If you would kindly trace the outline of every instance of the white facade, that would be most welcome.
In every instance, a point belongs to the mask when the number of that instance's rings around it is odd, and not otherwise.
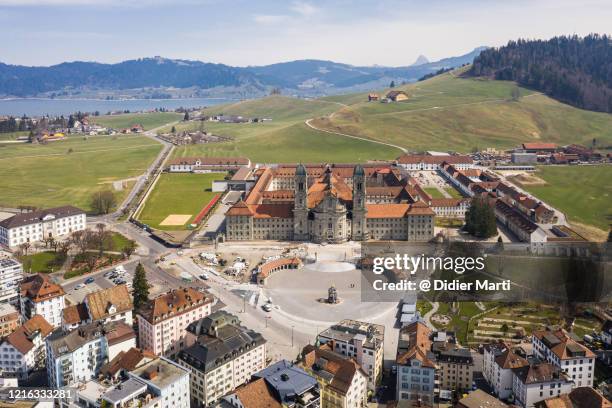
[[[147,385],[148,390],[152,392],[156,397],[155,408],[190,408],[190,371],[167,359],[161,357],[150,362],[129,373],[128,371],[128,376],[142,382]]]
[[[13,376],[22,379],[26,379],[30,371],[34,369],[44,358],[44,338],[39,333],[30,339],[34,346],[25,353],[21,351],[6,339],[0,344],[0,372],[9,376]]]
[[[0,223],[0,244],[10,248],[15,248],[24,243],[32,243],[40,241],[47,237],[51,237],[56,238],[64,236],[76,231],[84,230],[86,227],[86,216],[84,212],[62,216],[62,211],[57,211],[57,216],[54,212],[54,209],[40,211],[33,213],[18,214]],[[16,222],[16,217],[23,221]],[[36,215],[42,213],[40,217]]]
[[[248,382],[253,374],[264,369],[266,365],[266,347],[264,343],[232,359],[227,360],[227,362],[207,372],[198,369],[192,366],[183,359],[178,362],[191,371],[191,398],[200,406],[207,406],[219,400],[221,397],[234,390],[239,386]]]
[[[427,403],[432,403],[434,400],[435,376],[436,368],[423,365],[417,358],[409,360],[409,365],[399,365],[397,369],[397,396],[398,400],[408,400],[413,401],[420,400]]]
[[[512,391],[515,398],[515,403],[521,407],[528,408],[532,408],[536,403],[552,397],[556,397],[562,394],[568,394],[573,388],[573,383],[564,378],[551,379],[550,381],[546,381],[526,384],[521,381],[515,374],[513,377],[513,389]]]
[[[574,382],[576,387],[592,387],[595,374],[595,355],[583,346],[571,340],[565,340],[573,345],[570,346],[576,351],[573,353],[569,350],[560,356],[548,347],[544,339],[540,339],[535,334],[532,339],[534,354],[541,359],[550,363],[562,370]],[[565,348],[570,349],[567,345]]]
[[[9,303],[17,306],[19,302],[19,284],[23,278],[23,272],[22,265],[14,259],[10,258],[0,258],[0,303]]]
[[[45,318],[46,321],[54,327],[61,327],[62,323],[62,311],[65,306],[65,295],[61,295],[55,297],[38,300],[39,301],[32,300],[26,297],[20,297],[20,305],[23,321],[28,320],[35,315],[40,315]]]

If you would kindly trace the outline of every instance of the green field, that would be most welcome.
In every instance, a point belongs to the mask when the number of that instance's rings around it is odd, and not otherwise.
[[[456,189],[453,187],[446,187],[445,190],[452,198],[463,198],[462,194]]]
[[[66,259],[60,253],[51,251],[46,251],[20,257],[20,260],[23,264],[23,268],[26,273],[50,273],[59,270],[63,265]]]
[[[545,96],[522,88],[519,101],[512,101],[510,97],[514,82],[459,78],[450,74],[444,74],[428,80],[396,88],[404,90],[410,95],[409,101],[396,103],[367,102],[367,93],[324,98],[325,100],[348,104],[331,118],[324,118],[314,122],[317,127],[392,143],[413,150],[455,150],[461,152],[469,152],[475,148],[481,149],[486,147],[509,148],[528,141],[544,141],[565,144],[574,143],[589,144],[594,137],[606,144],[612,143],[612,115],[582,110],[565,105]]]
[[[438,198],[445,198],[445,197],[437,188],[433,187],[424,187],[423,190],[427,193],[433,198],[435,199]]]
[[[12,132],[0,133],[0,142],[3,141],[12,141],[17,139],[18,137],[23,136],[27,136],[29,133],[29,131],[15,131],[17,132]]]
[[[557,208],[565,213],[570,222],[576,222],[595,226],[605,231],[609,229],[612,219],[612,166],[608,165],[598,166],[545,166],[539,167],[535,175],[545,181],[546,185],[534,185],[526,184],[521,186],[545,202]]]
[[[69,204],[90,210],[89,200],[93,192],[103,189],[112,189],[112,182],[137,176],[142,174],[161,150],[161,145],[152,139],[142,136],[96,136],[94,137],[70,137],[65,140],[42,145],[32,144],[0,145],[0,186],[3,192],[0,198],[0,205],[14,207],[21,205],[30,205],[45,208]],[[116,193],[119,200],[126,196],[127,189]]]
[[[192,174],[188,173],[164,173],[160,177],[139,215],[137,219],[153,228],[171,231],[185,230],[202,208],[211,200],[215,193],[210,191],[213,181],[225,178],[225,173]],[[192,216],[184,225],[170,226],[162,226],[158,225],[170,214],[179,214]]]
[[[336,162],[362,162],[372,159],[392,159],[401,154],[400,150],[379,144],[338,136],[308,128],[304,123],[305,119],[327,115],[340,108],[339,104],[317,100],[306,100],[275,96],[261,99],[241,102],[232,105],[216,106],[205,110],[205,114],[211,115],[220,113],[253,117],[268,117],[273,121],[260,123],[226,124],[207,122],[203,127],[209,132],[233,137],[234,141],[222,143],[183,146],[174,151],[174,157],[203,156],[248,156],[252,161],[261,163],[280,162],[319,162],[323,161]],[[175,125],[177,130],[194,130],[200,127],[198,123],[188,122]],[[166,127],[163,131],[169,131],[170,127]]]
[[[126,128],[136,124],[142,125],[145,130],[153,129],[175,121],[179,121],[183,118],[183,114],[171,112],[153,112],[151,113],[121,114],[119,115],[106,115],[95,117],[89,117],[93,122],[102,126],[118,129]]]

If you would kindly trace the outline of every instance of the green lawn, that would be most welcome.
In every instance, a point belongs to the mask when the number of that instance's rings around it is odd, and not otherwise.
[[[452,187],[447,187],[446,186],[445,191],[449,194],[454,198],[463,198],[462,194],[456,189]]]
[[[545,166],[539,167],[535,175],[546,181],[547,185],[523,185],[522,187],[539,198],[564,212],[570,221],[591,225],[607,231],[612,221],[612,166],[607,165],[599,166]]]
[[[183,114],[171,112],[154,112],[150,113],[123,114],[117,115],[106,115],[95,117],[89,117],[93,122],[102,126],[118,129],[126,128],[136,124],[142,125],[145,130],[153,129],[164,125],[168,123],[181,120],[183,118]]]
[[[138,217],[140,221],[154,228],[172,231],[185,230],[202,208],[211,200],[215,193],[211,192],[212,181],[224,178],[225,173],[194,174],[186,173],[163,173],[146,202]],[[167,216],[173,214],[190,215],[189,219],[184,225],[164,226],[159,225]]]
[[[0,133],[0,141],[7,141],[16,140],[18,137],[23,136],[27,136],[29,135],[29,131],[18,131],[14,132]]]
[[[24,144],[6,146],[0,145],[0,185],[3,191],[0,197],[0,205],[5,206],[31,205],[45,208],[70,204],[89,210],[89,201],[93,192],[103,189],[112,189],[112,182],[141,175],[161,150],[161,145],[152,139],[142,136],[96,136],[87,138],[70,136],[67,140],[50,143],[46,145]],[[116,193],[119,200],[126,196],[127,189]]]
[[[432,198],[445,198],[445,197],[437,188],[433,187],[423,187],[424,191],[429,194]]]
[[[60,254],[52,251],[47,251],[21,257],[20,260],[23,264],[23,268],[26,273],[50,273],[59,270],[62,266],[65,260]]]

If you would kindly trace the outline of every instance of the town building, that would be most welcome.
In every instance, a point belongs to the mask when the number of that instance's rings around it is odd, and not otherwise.
[[[383,369],[384,347],[384,326],[382,325],[358,321],[349,319],[345,319],[319,333],[318,340],[320,344],[328,344],[333,351],[342,355],[354,358],[368,376],[369,387],[373,389],[379,384],[382,378]]]
[[[557,367],[549,363],[539,363],[513,369],[513,387],[512,392],[515,400],[515,404],[524,408],[531,408],[537,403],[551,397],[569,393],[575,384]]]
[[[379,99],[379,95],[375,93],[371,93],[369,94],[368,95],[368,101],[378,101]]]
[[[577,387],[587,386],[592,387],[595,373],[595,355],[591,350],[574,340],[562,329],[555,330],[540,330],[533,333],[532,340],[535,355],[541,359],[550,363],[557,367],[561,370],[574,382]]]
[[[133,322],[132,315],[133,304],[132,297],[129,292],[126,285],[118,285],[110,288],[104,289],[89,293],[85,297],[83,303],[72,305],[64,309],[62,315],[62,322],[64,329],[69,330],[77,327],[82,324],[94,322],[108,323],[114,321],[122,321],[131,327]]]
[[[552,153],[556,152],[559,148],[559,146],[553,143],[533,142],[528,143],[522,143],[521,148],[522,151],[530,153]]]
[[[0,221],[0,245],[10,248],[15,248],[24,243],[32,243],[40,241],[46,238],[59,238],[76,231],[83,230],[86,228],[86,215],[84,211],[78,208],[71,206],[64,206],[49,209],[17,214],[9,218]]]
[[[178,363],[191,370],[191,401],[197,406],[208,406],[218,401],[225,395],[233,391],[239,386],[248,382],[253,374],[263,369],[266,364],[266,341],[260,334],[241,325],[239,319],[225,311],[218,311],[189,325],[188,329],[190,346],[178,353]]]
[[[436,332],[432,339],[432,351],[435,356],[436,362],[438,369],[439,385],[440,391],[444,390],[449,391],[460,392],[472,389],[473,383],[474,361],[470,349],[460,347],[457,343],[453,333],[445,332]]]
[[[148,351],[134,347],[132,347],[126,351],[122,350],[117,353],[114,358],[108,360],[110,361],[103,365],[100,370],[100,375],[105,378],[111,381],[115,381],[116,380],[127,371],[131,371],[139,367],[144,364],[157,358],[157,356]]]
[[[396,397],[397,401],[409,401],[413,403],[433,404],[437,389],[435,357],[431,351],[432,344],[431,340],[432,332],[422,321],[418,320],[400,329],[396,359],[397,374]]]
[[[515,164],[536,164],[537,162],[537,156],[535,153],[519,152],[513,152],[511,155],[511,162]]]
[[[475,390],[470,392],[458,401],[454,408],[509,408],[510,406],[491,395],[480,389]]]
[[[235,408],[259,408],[263,407],[272,408],[276,407],[299,408],[320,408],[320,399],[319,384],[315,378],[296,365],[286,360],[281,360],[252,375],[254,376],[252,381],[239,387],[224,397],[223,400]]]
[[[612,346],[612,320],[606,320],[602,328],[601,335],[602,341],[605,345],[609,347]]]
[[[405,154],[397,158],[397,165],[405,169],[412,171],[434,171],[441,170],[444,164],[452,165],[459,170],[465,170],[473,168],[474,164],[473,160],[471,157],[464,155],[439,155],[417,154]]]
[[[13,305],[19,305],[19,285],[23,278],[23,269],[21,263],[12,258],[4,257],[0,257],[0,303],[9,303]]]
[[[135,335],[131,327],[122,322],[113,322],[105,325],[99,322],[79,326],[77,329],[67,332],[62,329],[57,329],[46,339],[46,354],[48,385],[54,388],[58,388],[84,382],[97,377],[103,364],[114,357],[121,351],[129,350],[131,347],[135,347]]]
[[[54,327],[60,327],[62,322],[62,311],[65,306],[65,293],[62,287],[52,282],[47,274],[38,274],[29,276],[24,279],[19,286],[20,296],[19,300],[21,314],[24,321],[31,319],[36,314],[42,315],[46,321]]]
[[[7,336],[11,333],[20,325],[21,319],[20,314],[16,307],[10,304],[6,303],[0,303],[0,339]]]
[[[564,394],[546,399],[535,404],[536,408],[612,408],[612,403],[598,391],[590,387],[579,387],[574,389],[568,394]]]
[[[299,363],[305,371],[316,378],[319,384],[321,404],[321,408],[360,408],[367,405],[368,379],[367,375],[353,358],[343,356],[332,351],[329,345],[318,347],[307,345],[304,349]]]
[[[243,157],[226,157],[222,158],[212,157],[183,157],[174,159],[169,162],[168,169],[171,172],[181,172],[204,173],[238,171],[242,166],[250,167],[251,163],[250,159]]]
[[[139,346],[157,355],[174,356],[185,346],[186,329],[189,324],[210,315],[213,298],[210,294],[203,293],[193,288],[177,288],[150,300],[139,310],[137,315],[139,332]]]
[[[15,329],[12,333],[5,337],[0,343],[0,371],[4,376],[22,379],[26,379],[33,370],[44,366],[45,358],[45,350],[44,343],[46,338],[52,332],[53,328],[41,315],[35,315],[34,317]]]
[[[483,375],[485,379],[491,387],[494,394],[503,400],[507,399],[512,395],[513,383],[513,369],[527,366],[529,364],[528,360],[513,350],[512,346],[507,345],[502,342],[497,343],[491,343],[484,346],[483,365]]]
[[[288,240],[339,243],[349,240],[359,241],[368,239],[385,240],[427,241],[433,238],[435,213],[419,196],[418,189],[401,176],[399,169],[383,164],[353,165],[304,165],[300,164],[261,168],[257,173],[257,181],[244,200],[232,206],[226,213],[226,239],[231,240]]]
[[[132,371],[128,372],[128,377],[145,384],[152,397],[146,405],[147,399],[142,406],[157,408],[190,408],[190,372],[176,363],[163,357],[159,357],[138,367]],[[122,405],[116,404],[112,408],[118,408]],[[120,402],[121,398],[116,400]]]

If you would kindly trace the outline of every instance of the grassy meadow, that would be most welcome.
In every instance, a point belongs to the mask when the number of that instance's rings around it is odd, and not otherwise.
[[[225,178],[225,173],[192,174],[188,173],[164,173],[160,177],[139,215],[137,219],[153,228],[172,231],[183,230],[188,226],[203,207],[211,200],[215,193],[211,192],[212,181]],[[189,220],[183,225],[172,225],[160,226],[160,224],[167,216],[172,214],[190,215]]]
[[[152,112],[150,113],[139,113],[115,115],[104,115],[96,117],[89,117],[93,122],[102,126],[118,129],[126,128],[136,124],[142,125],[145,130],[150,130],[172,122],[181,120],[184,114],[171,112]]]
[[[53,142],[46,145],[29,144],[7,145],[0,145],[0,186],[3,192],[0,198],[0,205],[12,207],[20,205],[30,205],[40,207],[50,207],[70,204],[89,210],[89,201],[92,193],[102,189],[112,189],[112,182],[141,175],[161,150],[161,145],[152,139],[142,136],[109,136],[79,137],[74,136],[62,141]],[[116,193],[119,200],[125,196],[127,189]]]
[[[598,166],[540,166],[534,175],[545,181],[545,185],[525,184],[520,186],[544,201],[564,212],[570,222],[574,222],[596,226],[604,231],[608,231],[612,222],[612,182],[612,165],[600,165]]]

